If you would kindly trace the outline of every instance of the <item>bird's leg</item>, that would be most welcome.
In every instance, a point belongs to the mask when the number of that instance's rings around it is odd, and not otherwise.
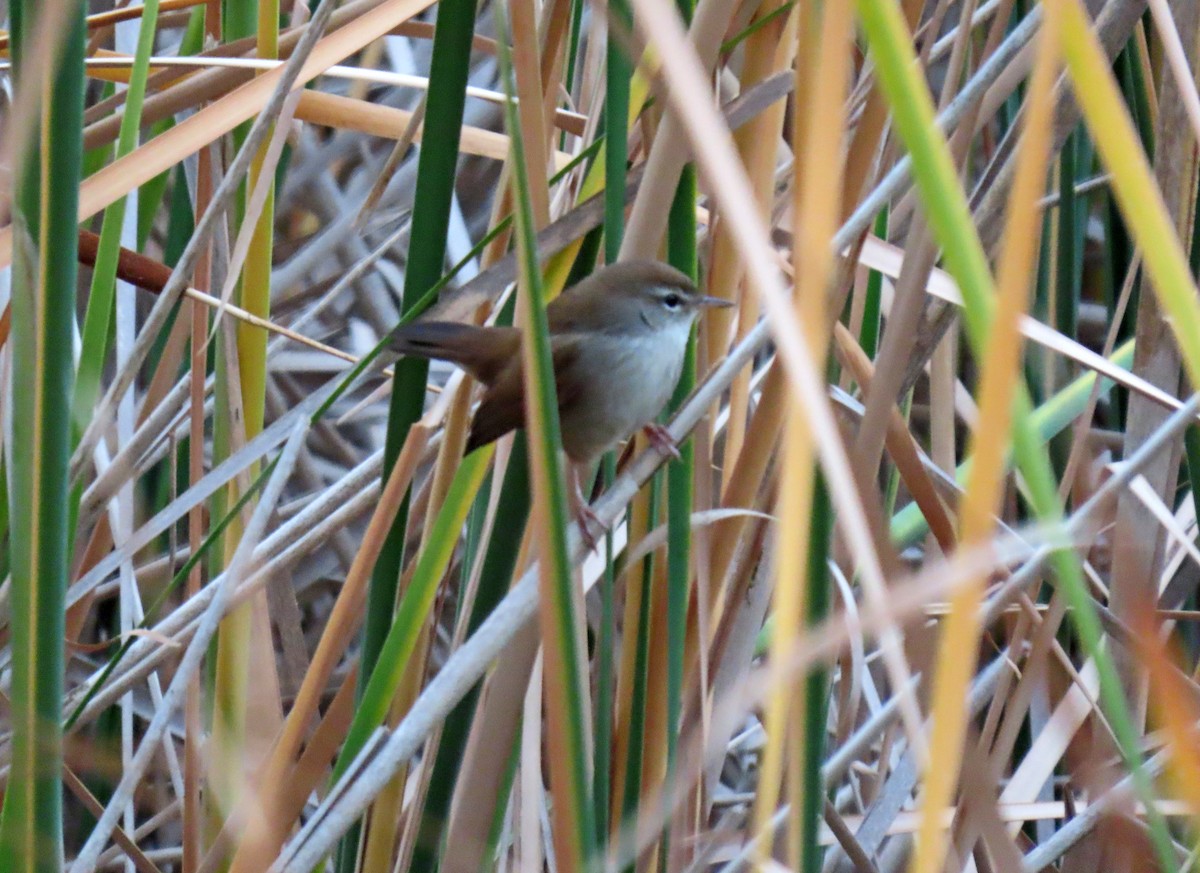
[[[677,461],[682,459],[674,440],[665,426],[657,423],[651,423],[644,426],[643,431],[654,448]]]
[[[567,467],[572,486],[569,491],[573,505],[572,509],[579,527],[582,539],[589,552],[597,550],[597,540],[592,531],[592,526],[603,529],[603,525],[600,519],[592,509],[582,489],[581,480],[581,471],[579,465],[569,461]]]

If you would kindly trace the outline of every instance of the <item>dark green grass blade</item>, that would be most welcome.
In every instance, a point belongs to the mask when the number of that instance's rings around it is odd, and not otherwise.
[[[433,46],[423,141],[438,146],[420,150],[401,315],[409,316],[442,276],[458,156],[476,6],[474,0],[443,0],[439,6]],[[400,508],[376,564],[369,589],[359,679],[359,697],[363,694],[392,622],[404,553],[404,535],[408,519],[409,501],[407,496]],[[404,358],[394,368],[383,469],[390,471],[412,425],[422,414],[428,363],[417,358]],[[343,838],[338,870],[350,870],[357,852],[358,828],[354,828]]]
[[[11,762],[0,823],[0,871],[59,871],[63,864],[61,699],[63,694],[65,593],[68,580],[68,541],[70,425],[62,410],[70,409],[73,369],[72,346],[77,268],[75,241],[82,154],[83,72],[83,4],[72,4],[63,10],[60,54],[46,72],[54,99],[42,102],[39,124],[18,143],[23,159],[16,167],[13,213],[12,325],[13,439],[11,445],[11,650],[10,722],[12,730]],[[21,0],[10,5],[18,100],[23,98],[21,65],[37,30],[38,3]]]

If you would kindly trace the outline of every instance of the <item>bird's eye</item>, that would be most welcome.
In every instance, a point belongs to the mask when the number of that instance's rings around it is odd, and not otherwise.
[[[676,309],[681,305],[682,301],[681,297],[675,293],[670,293],[663,297],[663,304],[669,309]]]

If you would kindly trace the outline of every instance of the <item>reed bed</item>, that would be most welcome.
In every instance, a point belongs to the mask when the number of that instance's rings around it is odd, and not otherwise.
[[[1189,0],[513,0],[480,4],[466,0],[146,0],[141,4],[8,0],[0,104],[0,368],[5,374],[0,513],[0,871],[670,871],[1192,871],[1200,811],[1199,611],[1200,341],[1200,6]],[[664,423],[681,451],[676,459],[639,434],[601,463],[590,498],[608,533],[590,549],[569,506],[544,308],[566,287],[612,261],[663,259],[730,304],[700,320]],[[462,370],[389,352],[394,327],[428,318],[523,326],[527,428],[464,457],[477,386]]]

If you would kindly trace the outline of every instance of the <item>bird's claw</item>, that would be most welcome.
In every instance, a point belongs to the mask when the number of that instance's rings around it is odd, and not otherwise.
[[[651,445],[660,452],[678,461],[682,459],[680,452],[667,428],[657,423],[645,425],[643,431]]]
[[[576,508],[577,522],[583,542],[587,548],[589,553],[595,551],[598,545],[597,537],[592,532],[593,525],[603,530],[603,522],[587,502],[580,501]]]

